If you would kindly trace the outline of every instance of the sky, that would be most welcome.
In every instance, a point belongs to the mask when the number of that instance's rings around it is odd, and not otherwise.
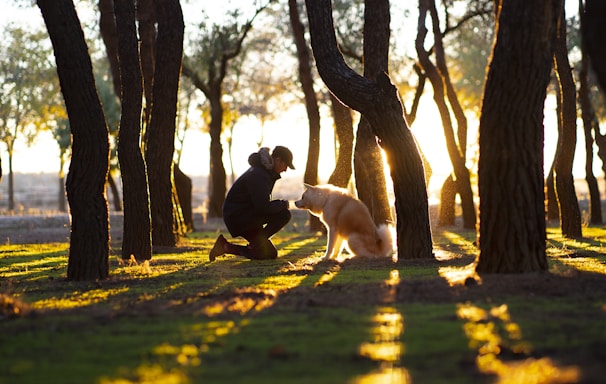
[[[429,160],[435,173],[429,188],[438,188],[451,169],[443,137],[439,113],[432,100],[431,87],[428,86],[415,121],[411,129],[424,153]],[[277,145],[285,145],[293,151],[296,170],[291,172],[302,176],[305,170],[308,142],[308,122],[303,104],[293,106],[291,110],[282,114],[277,120],[267,122],[263,128],[263,145],[272,148]],[[28,147],[17,141],[13,160],[13,170],[18,173],[59,173],[58,147],[50,135],[48,132],[40,136],[32,146]],[[191,129],[187,131],[180,168],[187,174],[194,176],[208,173],[209,165],[209,136],[200,131]],[[240,174],[248,168],[247,159],[249,154],[257,150],[257,144],[262,134],[262,128],[258,122],[244,119],[235,126],[233,144],[234,162],[233,166],[236,175]],[[321,126],[321,148],[319,174],[320,182],[325,182],[334,168],[334,136],[332,120],[324,116]],[[545,120],[546,132],[545,150],[546,170],[550,166],[555,147],[555,106],[548,100]],[[574,171],[577,177],[584,177],[584,147],[583,136],[580,123]],[[37,8],[13,12],[13,17],[3,19],[36,23],[44,23]],[[475,141],[478,127],[474,116],[469,116],[470,143]],[[223,160],[229,174],[230,164],[225,137],[223,139],[224,155]],[[5,147],[0,143],[3,169],[7,172],[8,160]],[[601,161],[595,161],[596,174],[600,174]],[[0,4],[3,8],[12,0],[0,0]],[[216,12],[221,9],[213,8]]]

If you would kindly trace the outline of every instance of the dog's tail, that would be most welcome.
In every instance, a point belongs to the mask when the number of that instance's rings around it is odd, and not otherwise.
[[[382,256],[391,256],[395,250],[396,246],[395,241],[395,230],[393,226],[387,224],[383,224],[377,227],[378,238],[379,238],[377,246],[378,246],[378,254]]]

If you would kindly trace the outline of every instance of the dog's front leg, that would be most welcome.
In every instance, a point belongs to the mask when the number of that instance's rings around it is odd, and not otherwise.
[[[336,230],[331,230],[331,228],[327,228],[327,237],[328,239],[326,251],[324,258],[325,260],[332,259],[336,256],[334,254],[335,252],[335,247],[337,239],[338,234]]]

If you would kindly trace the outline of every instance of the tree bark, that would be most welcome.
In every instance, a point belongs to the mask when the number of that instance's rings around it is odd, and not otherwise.
[[[357,131],[354,158],[354,169],[358,196],[368,207],[375,224],[379,225],[393,222],[389,201],[387,194],[386,183],[383,157],[374,132],[367,119],[362,114]],[[374,79],[380,73],[388,73],[388,61],[390,30],[389,26],[390,22],[389,3],[383,0],[366,0],[364,10],[364,34],[363,49],[364,77]]]
[[[110,65],[110,69],[112,77],[114,91],[119,97],[121,90],[121,84],[120,71],[118,57],[118,34],[114,10],[114,0],[99,0],[98,4],[99,14],[99,28],[106,50],[106,54]]]
[[[561,129],[558,139],[558,155],[555,160],[554,175],[557,195],[560,211],[560,223],[562,234],[567,237],[572,238],[582,237],[581,217],[580,210],[575,190],[574,181],[572,170],[577,139],[576,134],[576,90],[568,57],[568,53],[566,45],[566,27],[564,5],[562,1],[558,32],[555,44],[554,67],[557,76],[561,99],[561,109],[558,117],[561,121]]]
[[[305,103],[309,125],[309,134],[308,151],[306,167],[304,174],[304,183],[312,185],[318,184],[318,167],[320,148],[320,117],[317,99],[313,85],[313,79],[310,64],[310,54],[305,37],[304,27],[301,21],[296,0],[289,0],[289,15],[298,57],[298,68],[299,78],[304,95]],[[310,231],[316,231],[320,230],[324,227],[316,216],[309,214],[310,226]]]
[[[594,70],[597,76],[603,93],[606,94],[606,50],[604,50],[604,45],[606,41],[606,28],[603,21],[606,20],[606,3],[602,0],[585,0],[585,11],[583,15],[582,28],[583,39]]]
[[[192,199],[192,180],[186,174],[182,172],[179,166],[175,163],[174,168],[174,173],[175,185],[179,202],[181,208],[185,230],[188,232],[195,231],[193,218]]]
[[[122,108],[118,144],[118,157],[122,176],[124,211],[122,251],[122,259],[127,260],[132,256],[139,262],[151,259],[152,249],[150,206],[146,167],[140,145],[142,98],[143,94],[138,42],[135,21],[135,6],[133,0],[119,0],[114,3],[116,21],[119,39],[118,43],[121,84],[121,104]]]
[[[561,4],[560,0],[500,0],[498,6],[496,39],[486,79],[480,122],[479,190],[480,198],[480,251],[476,267],[477,273],[517,273],[543,271],[547,270],[543,164],[543,112],[547,86],[549,82],[553,55],[556,24]]]
[[[156,9],[158,18],[158,33],[156,45],[156,63],[153,84],[153,92],[152,113],[148,131],[148,141],[145,155],[147,164],[152,223],[152,246],[161,246],[174,247],[177,243],[180,236],[176,227],[176,221],[174,217],[173,192],[174,185],[173,172],[173,164],[174,142],[177,102],[183,47],[184,22],[181,7],[178,0],[155,0]]]
[[[66,183],[67,196],[71,213],[71,230],[67,277],[71,281],[86,281],[106,279],[109,274],[109,218],[108,205],[105,194],[105,188],[109,166],[109,137],[104,115],[97,93],[88,49],[73,2],[69,0],[38,0],[37,4],[41,11],[50,36],[54,51],[60,83],[69,119],[72,136],[72,157]]]
[[[343,104],[331,93],[330,98],[338,146],[337,151],[337,158],[334,171],[328,179],[328,183],[347,189],[352,173],[352,162],[354,141],[353,122],[351,110]]]
[[[598,183],[593,171],[594,152],[593,147],[594,144],[593,135],[594,130],[599,132],[599,126],[597,126],[597,119],[589,96],[590,88],[588,83],[589,71],[589,60],[583,36],[581,36],[581,67],[579,73],[579,101],[584,130],[585,144],[585,177],[588,187],[590,198],[589,204],[590,206],[590,224],[599,225],[603,223],[601,204],[601,198]],[[584,13],[583,1],[579,1],[579,15],[581,15],[581,23],[583,22],[582,16]],[[581,24],[581,30],[584,26]]]
[[[142,145],[143,143],[144,152],[147,144],[147,129],[150,123],[153,98],[153,78],[155,70],[156,44],[156,30],[155,26],[156,20],[156,13],[154,7],[154,0],[138,0],[136,7],[136,15],[139,25],[140,47],[140,57],[141,69],[145,99],[144,113],[142,118],[143,132],[143,136]]]
[[[422,160],[411,132],[403,116],[403,108],[396,89],[386,74],[380,74],[375,81],[360,76],[347,66],[337,47],[332,17],[330,0],[306,0],[313,52],[316,60],[316,64],[321,77],[332,93],[345,104],[363,114],[368,120],[375,133],[379,137],[389,163],[394,186],[397,229],[398,259],[433,258],[427,195]]]

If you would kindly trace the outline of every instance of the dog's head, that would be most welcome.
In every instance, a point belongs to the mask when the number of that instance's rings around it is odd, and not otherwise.
[[[295,201],[295,205],[297,208],[310,210],[312,212],[320,210],[323,205],[323,194],[321,189],[310,185],[305,183],[304,185],[305,189],[300,200]]]

